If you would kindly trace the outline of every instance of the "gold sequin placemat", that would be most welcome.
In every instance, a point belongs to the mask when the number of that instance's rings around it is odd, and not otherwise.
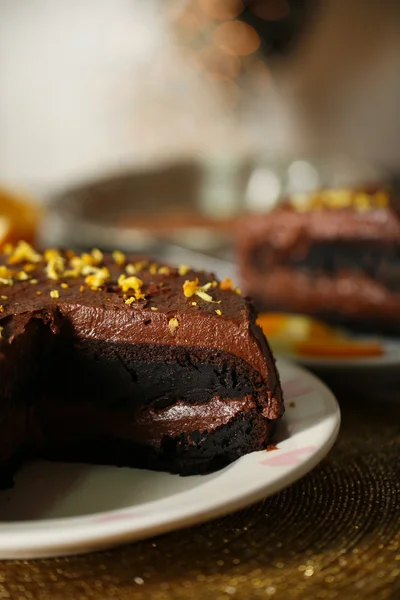
[[[396,600],[400,598],[400,395],[393,388],[390,403],[385,392],[339,392],[343,422],[338,442],[328,457],[310,474],[286,490],[252,507],[207,524],[110,551],[75,557],[34,561],[14,561],[0,563],[0,599],[23,600],[101,600],[111,598],[131,600],[209,599],[222,600],[260,598],[278,600],[301,598],[305,600],[332,599]]]

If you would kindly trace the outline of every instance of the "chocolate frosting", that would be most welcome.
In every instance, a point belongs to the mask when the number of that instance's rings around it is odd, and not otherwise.
[[[268,305],[307,314],[312,314],[323,310],[327,312],[338,310],[354,316],[376,317],[384,315],[388,318],[400,320],[400,294],[392,292],[379,283],[369,277],[352,273],[340,273],[334,277],[322,275],[313,276],[287,268],[282,267],[274,269],[270,274],[261,275],[247,272],[244,276],[244,283],[248,291],[256,298],[265,297]]]
[[[291,248],[299,239],[310,242],[334,239],[336,240],[353,239],[380,240],[400,244],[400,219],[396,210],[392,207],[377,209],[372,209],[361,211],[353,208],[312,210],[300,213],[290,206],[284,205],[267,214],[261,215],[250,215],[246,217],[239,231],[239,255],[246,250],[247,246],[254,247],[259,241],[267,239],[276,250],[283,250]]]
[[[106,255],[102,263],[111,272],[111,279],[103,289],[94,291],[87,286],[83,277],[54,280],[47,279],[44,262],[38,263],[34,272],[29,274],[38,282],[33,284],[28,281],[16,281],[13,286],[0,285],[0,292],[8,296],[6,300],[1,300],[3,311],[0,316],[0,326],[4,327],[2,346],[22,333],[31,319],[41,319],[56,333],[67,323],[76,338],[138,344],[158,344],[216,349],[230,353],[246,361],[265,378],[271,391],[271,397],[276,394],[278,403],[281,403],[280,385],[274,361],[264,336],[255,323],[256,315],[250,301],[232,290],[222,290],[219,285],[208,290],[214,301],[208,302],[195,295],[189,298],[184,296],[183,287],[185,281],[199,279],[199,286],[215,280],[214,274],[190,270],[184,275],[179,275],[178,270],[170,267],[168,274],[151,274],[146,267],[136,274],[143,282],[143,292],[146,297],[127,306],[117,280],[126,267],[115,264],[111,256]],[[136,256],[127,256],[126,263],[134,263],[144,258]],[[170,326],[170,319],[176,319],[178,324],[172,333]],[[51,290],[58,290],[59,298],[50,298]],[[7,256],[3,256],[0,263],[7,265]],[[69,286],[66,290],[60,286],[65,281]]]

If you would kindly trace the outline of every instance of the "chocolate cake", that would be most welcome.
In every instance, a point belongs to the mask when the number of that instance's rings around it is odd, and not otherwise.
[[[243,288],[245,292],[252,296],[261,310],[285,311],[319,316],[332,322],[360,330],[395,333],[400,331],[400,217],[387,193],[380,191],[372,192],[341,190],[327,190],[310,195],[294,196],[268,214],[248,216],[241,225],[238,256]]]
[[[283,413],[282,391],[274,361],[265,338],[255,322],[256,315],[249,301],[228,280],[217,282],[211,274],[193,271],[188,267],[173,268],[119,252],[104,256],[98,249],[78,256],[69,251],[46,250],[42,255],[22,241],[16,248],[7,247],[0,259],[0,353],[0,481],[2,486],[8,485],[16,468],[25,460],[33,457],[167,470],[184,475],[206,473],[226,465],[242,455],[266,447],[273,434],[275,422]]]

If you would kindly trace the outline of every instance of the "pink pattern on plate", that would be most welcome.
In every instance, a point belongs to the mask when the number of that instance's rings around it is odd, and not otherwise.
[[[106,513],[99,516],[94,519],[98,523],[110,522],[122,520],[126,519],[130,519],[135,516],[135,512],[117,512],[119,513],[114,513],[110,514]]]
[[[314,388],[307,383],[300,377],[295,378],[283,383],[283,389],[285,396],[286,400],[290,400],[310,393],[314,391]]]
[[[310,454],[316,450],[316,446],[305,446],[292,451],[286,452],[283,453],[279,452],[279,448],[273,452],[273,456],[267,458],[260,461],[260,464],[267,466],[277,467],[286,466],[295,466],[301,462],[302,456],[306,454]]]

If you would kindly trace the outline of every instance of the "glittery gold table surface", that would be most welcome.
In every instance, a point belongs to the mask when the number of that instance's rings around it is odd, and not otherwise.
[[[363,374],[356,386],[351,375],[332,377],[341,406],[343,422],[339,439],[328,457],[310,474],[284,491],[247,509],[197,527],[101,553],[49,560],[0,562],[0,599],[24,600],[33,599],[53,600],[152,599],[156,600],[183,599],[220,600],[261,598],[279,600],[294,598],[311,599],[400,599],[400,379],[389,372],[378,371],[369,382]]]

